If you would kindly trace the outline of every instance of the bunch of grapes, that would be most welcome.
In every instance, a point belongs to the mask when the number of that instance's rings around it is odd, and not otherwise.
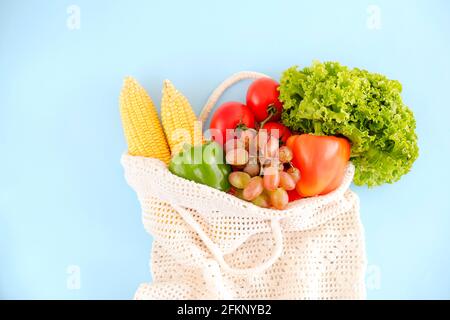
[[[233,171],[228,178],[231,185],[233,186],[232,193],[239,198],[249,201],[261,207],[268,208],[285,209],[289,201],[288,191],[294,190],[296,185],[300,178],[300,173],[298,169],[292,166],[291,161],[293,157],[293,152],[288,146],[280,146],[280,141],[276,135],[264,129],[257,131],[253,129],[246,129],[248,130],[238,131],[235,138],[228,140],[225,145],[226,158],[226,162],[233,167]]]

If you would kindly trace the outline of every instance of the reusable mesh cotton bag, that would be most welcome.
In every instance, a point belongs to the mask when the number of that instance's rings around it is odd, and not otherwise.
[[[363,229],[359,215],[359,198],[349,189],[355,169],[351,163],[347,166],[343,182],[335,191],[323,196],[301,199],[290,203],[285,211],[261,208],[227,193],[173,175],[161,160],[125,155],[121,159],[128,184],[136,191],[141,205],[144,227],[154,238],[151,256],[151,268],[153,283],[142,283],[135,294],[136,299],[365,299],[364,275],[366,262]],[[266,76],[255,72],[241,72],[228,79],[213,92],[200,117],[203,122],[221,94],[231,85],[239,80]]]

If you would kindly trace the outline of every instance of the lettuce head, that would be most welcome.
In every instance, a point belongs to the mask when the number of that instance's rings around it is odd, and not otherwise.
[[[318,135],[331,135],[344,136],[349,139],[352,145],[351,160],[356,168],[354,180],[355,184],[373,186],[395,182],[403,175],[407,173],[418,156],[417,136],[415,131],[416,125],[413,113],[403,102],[401,98],[402,85],[397,81],[389,79],[382,75],[355,68],[350,69],[335,62],[314,62],[312,66],[300,70],[296,67],[291,67],[283,73],[280,83],[280,99],[283,104],[282,122],[292,130],[302,133],[310,133]]]

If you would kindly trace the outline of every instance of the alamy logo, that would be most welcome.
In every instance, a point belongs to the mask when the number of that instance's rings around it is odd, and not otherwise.
[[[371,30],[377,30],[381,29],[381,10],[379,6],[375,5],[369,5],[367,8],[368,18],[367,16],[366,24],[367,28]]]
[[[75,5],[71,5],[67,7],[66,11],[69,16],[67,17],[66,24],[68,29],[72,31],[75,30],[79,30],[81,27],[81,10],[79,6]]]
[[[66,285],[67,289],[72,290],[79,290],[81,287],[81,271],[79,266],[77,265],[69,265],[66,270],[66,272],[68,276],[66,281]]]

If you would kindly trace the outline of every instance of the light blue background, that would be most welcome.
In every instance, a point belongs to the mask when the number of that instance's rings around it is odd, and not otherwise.
[[[240,70],[262,71],[278,79],[283,70],[292,65],[309,65],[313,59],[331,60],[385,74],[402,82],[404,101],[415,111],[421,154],[412,171],[398,183],[372,189],[355,188],[361,199],[361,214],[366,230],[366,244],[373,282],[379,271],[381,287],[368,289],[368,298],[450,298],[450,235],[449,165],[450,149],[449,119],[450,65],[450,1],[214,1],[36,1],[0,1],[0,298],[56,298],[60,299],[131,298],[139,283],[151,280],[148,265],[151,238],[143,230],[136,194],[125,184],[119,158],[125,146],[118,110],[118,96],[124,75],[133,75],[147,88],[154,101],[159,102],[162,79],[169,78],[188,97],[198,112],[213,88],[226,77]],[[67,6],[77,4],[81,10],[81,29],[71,31],[66,27]],[[381,11],[381,30],[372,30],[366,26],[369,4],[378,5]],[[81,269],[81,289],[67,289],[67,268],[75,264]],[[245,86],[239,86],[226,95],[227,100],[244,98]]]

